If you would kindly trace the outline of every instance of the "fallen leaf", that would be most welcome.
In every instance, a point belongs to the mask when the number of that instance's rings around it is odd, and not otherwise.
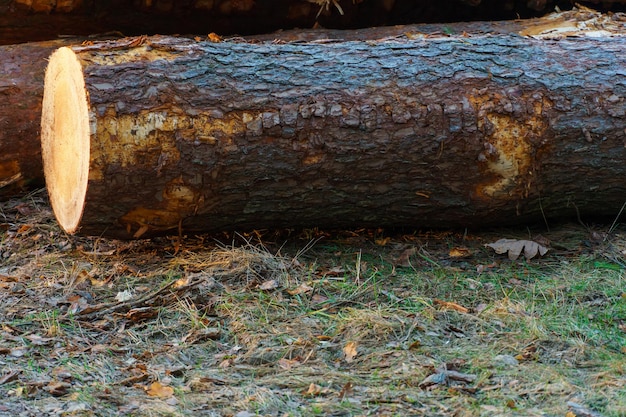
[[[536,234],[538,235],[533,236],[533,241],[539,244],[547,247],[550,246],[551,241],[547,238],[540,234]]]
[[[131,291],[129,290],[126,290],[118,292],[115,298],[118,302],[123,302],[131,300],[133,297],[133,295]]]
[[[455,247],[451,249],[450,248],[449,255],[450,257],[455,258],[466,258],[471,256],[472,255],[471,251],[467,248],[463,247]]]
[[[311,298],[311,303],[314,305],[319,305],[327,302],[328,301],[328,297],[326,297],[320,294],[314,294]]]
[[[153,382],[147,390],[146,388],[146,393],[150,396],[162,398],[167,398],[172,396],[174,392],[173,388],[162,384],[158,381]]]
[[[576,417],[601,417],[604,415],[577,403],[570,400],[567,404],[568,408],[570,409],[566,415],[566,417],[569,417],[570,414]]]
[[[458,381],[468,383],[475,381],[477,377],[473,374],[467,374],[456,371],[450,370],[440,370],[432,374],[427,377],[421,382],[417,385],[421,388],[426,388],[435,385],[447,385],[450,380]]]
[[[46,389],[51,395],[56,396],[62,396],[66,394],[71,387],[71,384],[66,382],[60,381],[51,381],[46,387]]]
[[[229,368],[234,362],[234,359],[232,358],[231,358],[224,359],[224,360],[218,364],[218,368],[223,369]]]
[[[267,291],[275,289],[279,287],[279,282],[276,280],[269,280],[260,284],[259,287],[260,290]]]
[[[30,230],[33,226],[31,225],[25,224],[21,226],[20,226],[17,232],[17,234],[23,234]]]
[[[344,358],[347,363],[352,363],[357,354],[357,343],[352,341],[346,344],[343,349],[344,354],[346,358]]]
[[[410,257],[416,254],[417,251],[415,247],[411,247],[403,251],[397,259],[396,258],[395,265],[397,266],[406,267],[410,267],[411,265],[410,261]]]
[[[315,396],[319,395],[322,391],[322,387],[316,384],[312,383],[311,383],[308,388],[308,389],[302,392],[304,396]]]
[[[22,372],[19,370],[16,370],[12,371],[8,372],[10,373],[5,374],[1,377],[0,378],[0,385],[1,385],[17,380],[19,375]]]
[[[296,295],[313,291],[313,287],[310,286],[305,283],[301,283],[297,288],[291,290],[287,290],[287,292],[291,295]]]
[[[447,383],[447,376],[445,372],[437,372],[439,373],[434,373],[428,376],[421,382],[417,385],[421,388],[426,388],[435,385],[442,385]]]
[[[284,358],[281,358],[278,362],[279,367],[283,368],[281,369],[289,370],[302,364],[301,363],[301,362],[297,360],[293,360]]]
[[[343,267],[339,266],[337,266],[324,271],[321,271],[320,275],[325,276],[340,276],[345,275],[346,271]]]
[[[0,281],[7,282],[18,282],[19,280],[19,278],[14,276],[9,276],[0,274]]]
[[[28,351],[28,348],[24,347],[20,347],[16,348],[12,348],[10,351],[10,355],[13,357],[20,357],[24,356]]]
[[[463,313],[468,313],[469,309],[462,306],[458,304],[453,302],[449,302],[437,299],[433,299],[433,304],[437,305],[445,309],[449,309],[457,311]]]
[[[548,252],[548,248],[536,242],[527,240],[507,239],[501,239],[495,242],[486,244],[484,245],[493,249],[496,253],[501,254],[508,252],[508,256],[510,260],[517,260],[523,250],[524,257],[528,260],[538,255],[543,256]]]
[[[473,374],[462,373],[457,371],[452,370],[448,370],[444,372],[446,372],[447,376],[449,379],[463,382],[470,383],[476,380],[477,376]]]
[[[34,345],[41,346],[47,345],[54,341],[56,339],[52,338],[44,338],[38,335],[34,334],[30,334],[30,335],[24,337],[27,339]]]
[[[347,382],[342,388],[338,395],[341,400],[342,400],[351,395],[353,390],[353,387],[351,382]]]
[[[381,246],[385,246],[390,242],[391,238],[390,237],[386,237],[384,238],[380,238],[375,240],[375,244]]]
[[[32,207],[25,203],[21,203],[14,207],[19,213],[25,216],[31,215],[35,213],[35,211]]]
[[[60,380],[68,380],[72,379],[72,375],[70,371],[67,369],[63,367],[57,367],[52,370],[52,375],[56,378]]]

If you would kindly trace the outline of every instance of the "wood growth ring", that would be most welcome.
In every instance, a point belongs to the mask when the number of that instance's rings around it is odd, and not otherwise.
[[[45,84],[42,107],[42,127],[41,136],[45,178],[52,207],[59,223],[67,233],[75,233],[82,216],[88,181],[90,152],[90,133],[88,100],[81,66],[74,52],[69,47],[63,47],[51,55],[45,76]]]

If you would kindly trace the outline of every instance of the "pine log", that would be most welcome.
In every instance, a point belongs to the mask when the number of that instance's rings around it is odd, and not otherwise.
[[[41,103],[44,86],[44,75],[48,56],[59,47],[80,41],[67,39],[61,40],[5,46],[0,46],[0,199],[11,197],[32,187],[43,186],[43,171],[41,157],[40,130],[41,114]]]
[[[44,71],[48,55],[60,46],[82,43],[86,38],[65,38],[60,40],[5,46],[0,46],[0,119],[0,199],[5,199],[43,185],[43,178],[39,134]],[[551,15],[541,19],[492,23],[484,22],[463,22],[447,25],[448,30],[458,33],[479,34],[502,34],[522,31],[533,35],[546,28],[553,31],[556,24],[570,26],[574,24],[601,29],[614,27],[616,22],[623,22],[618,13],[610,17],[588,10],[580,10]],[[405,34],[417,32],[426,36],[441,34],[442,25],[433,24],[361,29],[349,31],[331,30],[308,30],[284,31],[276,34],[256,35],[246,38],[251,42],[283,42],[360,41],[370,39],[395,38]],[[78,7],[85,4],[76,0],[67,3],[55,2],[56,6]],[[30,2],[33,8],[54,2]],[[44,30],[50,30],[50,25],[39,25]]]
[[[344,42],[248,43],[231,41],[215,43],[168,37],[150,37],[60,49],[51,56],[46,74],[42,118],[42,143],[45,175],[52,206],[60,225],[68,232],[139,238],[180,228],[185,232],[294,227],[479,227],[591,215],[616,216],[626,199],[626,37],[545,40],[515,35],[429,36],[408,32],[395,38]]]

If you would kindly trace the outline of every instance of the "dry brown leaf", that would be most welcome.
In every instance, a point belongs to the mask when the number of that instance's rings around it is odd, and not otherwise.
[[[411,247],[403,251],[401,255],[396,259],[395,264],[397,266],[406,267],[410,267],[411,265],[410,261],[410,257],[416,254],[417,251],[415,247]]]
[[[17,234],[23,234],[30,230],[34,226],[27,224],[20,226],[17,232]]]
[[[51,344],[56,339],[52,338],[45,338],[35,334],[31,334],[24,337],[29,340],[33,345],[42,346]]]
[[[146,393],[150,396],[161,398],[167,398],[172,396],[174,392],[173,388],[162,384],[157,380],[146,389]]]
[[[353,386],[351,382],[347,382],[342,388],[338,395],[341,400],[342,400],[351,395],[353,391]]]
[[[380,238],[375,240],[375,244],[381,246],[385,246],[390,242],[391,238],[390,237],[386,237],[384,238]]]
[[[229,368],[234,362],[234,359],[232,358],[231,358],[224,359],[224,360],[218,364],[218,368],[223,369]]]
[[[548,248],[536,242],[528,240],[506,239],[501,239],[495,242],[486,244],[484,245],[493,249],[498,254],[508,253],[509,260],[516,260],[520,255],[523,252],[525,258],[528,260],[538,255],[543,256],[548,252]]]
[[[308,388],[308,389],[302,392],[303,395],[308,396],[316,396],[321,394],[322,392],[322,387],[316,384],[312,383],[311,383]]]
[[[452,370],[447,370],[446,373],[448,378],[452,380],[468,383],[474,382],[477,378],[477,376],[473,374],[469,374],[456,371]]]
[[[344,347],[343,350],[345,357],[345,361],[348,363],[354,362],[353,361],[357,354],[357,346],[358,346],[357,342],[351,341],[352,342],[348,342]]]
[[[66,395],[71,387],[71,384],[67,382],[54,380],[49,383],[45,388],[51,395],[56,397]]]
[[[296,295],[313,291],[313,287],[310,286],[305,283],[301,283],[298,287],[287,291],[290,295]]]
[[[320,275],[325,276],[340,276],[344,275],[347,271],[341,266],[336,266],[327,270],[320,271]]]
[[[285,358],[281,358],[278,362],[279,367],[283,368],[281,369],[289,370],[302,364],[299,360],[293,360]]]
[[[0,281],[7,282],[18,282],[19,280],[19,278],[14,276],[9,276],[0,274]]]
[[[455,258],[464,258],[469,257],[473,254],[471,252],[468,248],[462,247],[455,247],[451,249],[450,248],[449,255],[450,257]]]
[[[463,313],[468,313],[469,309],[462,306],[458,304],[453,302],[449,302],[437,299],[434,299],[433,302],[434,304],[439,306],[445,309],[449,309],[457,311]]]
[[[10,372],[5,374],[1,377],[0,378],[0,385],[1,385],[12,382],[18,379],[18,377],[21,372],[20,370],[15,370],[14,371],[10,371]]]
[[[264,282],[259,285],[259,289],[265,291],[267,291],[275,289],[279,287],[279,282],[276,280],[272,279]]]
[[[325,303],[328,301],[328,297],[324,296],[320,294],[314,294],[311,298],[311,303],[315,306]]]

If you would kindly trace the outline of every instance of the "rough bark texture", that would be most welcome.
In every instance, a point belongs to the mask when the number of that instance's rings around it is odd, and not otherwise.
[[[48,56],[58,47],[81,41],[62,40],[6,46],[0,46],[0,198],[7,198],[30,187],[43,185],[43,173],[41,157],[41,148],[39,136],[41,116],[41,101],[44,85],[43,78]]]
[[[81,44],[86,38],[67,38],[59,40],[0,46],[0,199],[6,199],[42,186],[44,182],[41,154],[40,134],[41,104],[44,86],[43,79],[48,56],[56,49],[63,46]],[[438,25],[413,26],[343,31],[321,30],[287,31],[279,34],[255,36],[251,38],[262,40],[297,41],[309,41],[329,39],[352,40],[398,36],[408,30],[434,34],[441,29]],[[521,29],[519,23],[503,22],[498,24],[473,23],[456,25],[459,31],[467,30],[471,32],[488,31],[504,33]],[[92,42],[97,38],[90,38]]]
[[[145,39],[142,44],[114,43],[74,48],[82,67],[88,93],[92,129],[89,179],[80,232],[137,238],[181,226],[186,232],[279,227],[342,227],[357,226],[468,227],[515,223],[575,215],[616,215],[625,200],[626,133],[623,125],[626,109],[626,38],[538,40],[514,35],[422,38],[417,32],[382,41],[284,44],[208,43],[157,37]]]
[[[0,46],[0,99],[0,198],[6,198],[42,185],[43,181],[39,135],[40,108],[43,89],[43,74],[47,56],[56,48],[64,45],[79,44],[86,39],[67,38],[62,40],[7,46]],[[520,21],[491,22],[464,22],[446,25],[445,29],[454,33],[483,34],[502,34],[531,30],[533,35],[545,29],[553,30],[556,25],[584,23],[586,27],[601,28],[614,26],[620,22],[618,13],[611,17],[583,10],[578,12],[567,12],[545,18]],[[395,38],[408,33],[416,33],[440,36],[444,28],[441,24],[419,25],[372,28],[348,31],[319,29],[286,31],[274,34],[256,35],[245,38],[252,42],[297,42],[360,41],[370,39]]]

